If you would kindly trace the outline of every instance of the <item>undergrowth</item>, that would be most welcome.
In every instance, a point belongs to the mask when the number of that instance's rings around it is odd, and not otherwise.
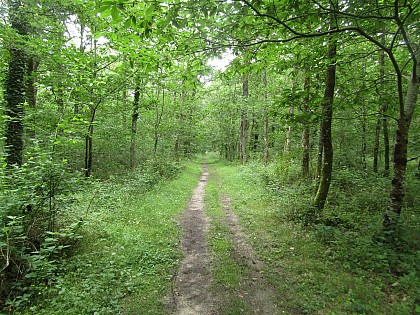
[[[78,233],[82,238],[78,246],[73,249],[70,256],[62,257],[54,272],[35,297],[23,304],[14,308],[13,314],[55,314],[59,315],[108,314],[164,314],[165,310],[164,298],[169,292],[174,270],[177,268],[180,255],[178,244],[180,235],[174,219],[184,208],[201,171],[198,165],[189,163],[180,174],[181,166],[172,163],[164,165],[150,161],[147,166],[133,171],[125,176],[112,178],[102,182],[91,180],[87,181],[83,190],[73,196],[76,201],[67,210],[67,219],[78,218],[83,221]]]
[[[284,295],[283,307],[291,312],[311,314],[315,313],[342,314],[413,314],[419,311],[419,268],[419,232],[420,220],[418,215],[419,201],[415,197],[420,182],[414,176],[407,180],[407,204],[400,221],[400,227],[392,243],[384,241],[381,225],[383,216],[388,200],[389,179],[375,176],[364,176],[356,171],[344,168],[335,170],[330,194],[324,211],[317,224],[308,226],[306,214],[310,208],[314,189],[311,181],[300,180],[300,169],[296,167],[297,163],[287,163],[280,161],[265,168],[258,163],[251,163],[244,167],[222,165],[218,168],[225,189],[232,197],[234,208],[248,229],[258,240],[255,244],[267,263],[272,284]]]

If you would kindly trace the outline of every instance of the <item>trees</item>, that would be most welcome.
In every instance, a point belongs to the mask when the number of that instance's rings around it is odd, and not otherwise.
[[[8,12],[11,28],[14,32],[12,41],[9,50],[9,62],[7,76],[5,84],[5,96],[7,104],[6,113],[8,117],[6,131],[6,161],[9,166],[16,165],[21,166],[23,162],[23,126],[25,94],[25,78],[27,63],[27,55],[25,51],[24,38],[28,33],[27,29],[28,25],[26,12],[24,10],[24,3],[19,0],[10,0],[8,3]]]
[[[385,214],[384,227],[395,226],[402,207],[404,193],[403,188],[407,159],[407,143],[410,124],[417,103],[419,74],[418,67],[418,32],[415,22],[419,16],[419,3],[415,1],[395,1],[391,4],[385,3],[370,3],[358,4],[344,2],[330,1],[329,6],[320,1],[295,5],[286,3],[291,6],[291,10],[284,10],[284,3],[268,1],[255,2],[240,0],[239,2],[248,7],[250,11],[247,16],[251,22],[259,23],[263,22],[266,27],[255,36],[240,41],[239,45],[249,46],[264,43],[282,43],[291,41],[301,38],[310,38],[338,34],[344,37],[348,37],[352,35],[360,36],[386,53],[394,69],[397,87],[399,117],[393,156],[393,176],[389,207]],[[406,60],[401,60],[397,56],[400,51],[409,59],[412,68],[407,88],[406,96],[404,98],[403,73],[406,69]],[[335,27],[327,28],[321,16],[329,17],[331,22]],[[388,25],[387,29],[389,40],[384,45],[383,40],[384,25]],[[306,31],[305,26],[311,22],[311,28],[318,31]],[[275,31],[265,31],[274,25],[278,27]],[[402,46],[396,44],[402,42]]]

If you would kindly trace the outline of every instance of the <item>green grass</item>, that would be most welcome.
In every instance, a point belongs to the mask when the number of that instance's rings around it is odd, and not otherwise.
[[[404,299],[405,291],[400,291],[394,294],[386,292],[389,285],[380,274],[367,270],[353,270],[349,264],[348,257],[334,257],[334,251],[320,241],[316,230],[304,229],[299,225],[290,220],[290,214],[305,210],[305,201],[304,194],[299,197],[299,191],[302,187],[291,185],[287,188],[278,190],[275,194],[267,192],[261,180],[259,167],[230,165],[220,163],[215,165],[221,178],[222,188],[231,198],[233,210],[238,215],[248,234],[250,234],[259,255],[266,263],[266,273],[271,284],[282,298],[278,301],[280,308],[287,314],[303,313],[308,314],[412,314],[412,309],[409,300]],[[350,241],[347,245],[352,249]]]
[[[210,219],[211,225],[208,236],[208,240],[211,251],[213,276],[215,281],[212,290],[217,291],[223,298],[223,306],[220,307],[219,312],[221,315],[248,314],[252,314],[250,306],[238,295],[238,288],[241,280],[247,272],[247,269],[239,265],[234,256],[234,245],[230,235],[229,228],[224,218],[225,214],[221,207],[221,202],[220,189],[216,171],[212,165],[209,166],[210,173],[209,180],[207,184],[205,192],[206,214]]]
[[[79,208],[71,215],[84,217],[84,224],[81,233],[84,237],[80,245],[69,259],[63,262],[62,273],[57,276],[54,284],[47,288],[40,298],[38,304],[33,306],[26,314],[70,315],[97,314],[103,315],[110,314],[165,314],[164,298],[169,294],[174,271],[178,266],[181,255],[178,245],[180,238],[180,231],[176,222],[177,216],[183,211],[201,172],[199,164],[189,163],[177,179],[161,183],[149,192],[142,192],[140,187],[137,193],[134,188],[137,183],[132,179],[128,185],[123,181],[111,180],[88,193],[80,195]]]
[[[296,222],[309,204],[311,187],[307,184],[285,184],[280,175],[271,176],[269,182],[263,173],[268,171],[256,165],[242,166],[218,162],[215,155],[207,155],[210,175],[206,190],[206,214],[212,220],[208,237],[212,258],[215,283],[212,289],[223,293],[224,301],[220,315],[252,314],[252,309],[239,294],[240,281],[247,275],[247,268],[235,261],[234,248],[220,203],[221,191],[230,196],[232,209],[239,217],[244,231],[249,235],[259,256],[265,263],[264,273],[279,296],[278,307],[286,314],[415,314],[415,296],[419,289],[415,250],[414,242],[399,242],[405,246],[393,263],[401,269],[412,271],[398,277],[388,272],[390,250],[372,241],[372,229],[376,219],[375,208],[382,207],[381,200],[371,201],[371,196],[379,192],[371,184],[364,192],[354,186],[364,187],[363,179],[343,173],[336,177],[325,213],[327,220],[338,220],[338,227],[320,224],[312,229],[305,229]],[[67,210],[69,218],[83,218],[82,241],[62,263],[55,278],[38,289],[39,296],[28,309],[12,314],[79,315],[90,314],[107,315],[168,314],[164,299],[169,296],[174,272],[178,267],[182,255],[178,246],[181,235],[176,219],[184,209],[201,172],[200,163],[188,163],[180,176],[173,180],[161,182],[147,193],[143,185],[148,185],[156,179],[134,175],[127,178],[114,178],[100,184],[90,183],[89,189],[77,195],[78,202]],[[418,226],[418,219],[408,211],[402,215],[403,222],[411,222],[404,237],[408,238]],[[413,197],[418,190],[410,186],[407,201],[418,207],[418,200]]]

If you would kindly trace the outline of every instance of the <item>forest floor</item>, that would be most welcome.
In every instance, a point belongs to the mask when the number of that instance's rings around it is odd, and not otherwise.
[[[83,237],[74,252],[62,262],[50,287],[34,287],[37,299],[15,315],[82,315],[87,314],[110,315],[161,315],[165,314],[182,315],[329,314],[381,314],[412,315],[420,308],[415,308],[416,274],[412,273],[401,279],[388,275],[386,279],[376,271],[386,261],[377,259],[382,256],[383,246],[372,247],[371,234],[348,232],[321,225],[309,230],[290,219],[292,214],[305,209],[310,193],[306,185],[274,182],[275,192],[268,191],[260,173],[270,171],[255,165],[242,166],[218,160],[217,157],[206,156],[206,164],[196,161],[188,162],[177,177],[159,182],[150,189],[143,187],[151,177],[146,174],[133,172],[130,177],[117,178],[104,183],[98,182],[95,189],[84,191],[74,197],[77,202],[68,214],[84,220],[80,232]],[[366,270],[359,267],[369,262],[373,267]],[[411,262],[415,263],[415,256],[407,256]],[[333,240],[325,245],[322,239]]]
[[[211,217],[205,215],[205,187],[208,181],[209,174],[207,164],[202,164],[203,172],[180,221],[183,233],[181,245],[184,254],[184,258],[176,275],[172,299],[175,315],[214,314],[223,314],[230,303],[230,295],[226,295],[226,287],[216,285],[213,277],[214,269],[213,259],[219,259],[210,253],[212,247],[207,241],[209,237],[209,227],[212,223]],[[228,196],[222,191],[220,201],[220,206],[223,210],[224,215],[222,219],[229,228],[229,236],[233,245],[231,251],[236,262],[247,270],[234,289],[237,298],[242,299],[242,308],[235,310],[241,314],[246,307],[253,314],[278,314],[278,310],[275,302],[276,298],[263,273],[263,263],[258,257],[248,240],[249,236],[244,233],[237,216],[233,213]]]

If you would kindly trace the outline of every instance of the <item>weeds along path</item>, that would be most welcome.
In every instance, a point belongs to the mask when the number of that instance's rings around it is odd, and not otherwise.
[[[173,294],[176,315],[192,315],[199,314],[204,315],[215,314],[215,307],[217,304],[217,300],[210,289],[212,279],[210,267],[210,260],[207,248],[206,238],[209,224],[207,219],[204,214],[204,202],[205,188],[208,178],[208,173],[207,166],[203,164],[203,172],[181,219],[181,224],[183,232],[183,238],[181,244],[182,249],[184,253],[184,258],[176,276]]]

